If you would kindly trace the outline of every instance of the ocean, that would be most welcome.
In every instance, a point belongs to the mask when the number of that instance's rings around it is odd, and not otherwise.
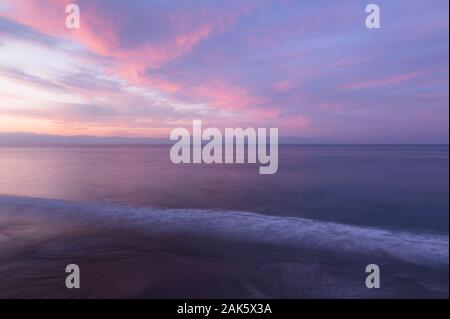
[[[259,175],[258,164],[173,164],[169,157],[169,145],[72,146],[0,146],[0,298],[49,298],[53,297],[112,298],[448,298],[449,244],[448,220],[449,200],[449,145],[280,145],[279,168],[275,175]],[[81,272],[81,289],[65,289],[65,265],[79,264]],[[365,266],[376,263],[380,267],[381,288],[367,289]]]

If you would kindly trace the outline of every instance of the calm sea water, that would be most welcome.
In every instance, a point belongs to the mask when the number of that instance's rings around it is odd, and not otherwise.
[[[174,165],[169,158],[169,148],[164,146],[150,147],[129,147],[70,147],[0,148],[0,194],[10,194],[20,196],[83,201],[111,201],[125,204],[172,208],[207,208],[241,210],[279,216],[295,216],[350,224],[417,231],[448,233],[449,186],[449,167],[448,146],[281,146],[278,174],[272,175],[258,175],[258,165],[194,165],[190,164]]]
[[[274,175],[258,175],[258,164],[213,165],[195,164],[174,165],[169,160],[169,146],[0,147],[0,257],[0,279],[8,289],[0,288],[0,296],[11,297],[29,296],[132,297],[448,297],[448,248],[449,158],[448,146],[382,145],[340,146],[281,146],[278,173]],[[78,260],[87,274],[85,289],[76,292],[64,290],[57,282],[66,275],[57,268]],[[364,287],[364,266],[376,262],[383,270],[383,289],[370,290]],[[110,289],[111,281],[117,289]]]

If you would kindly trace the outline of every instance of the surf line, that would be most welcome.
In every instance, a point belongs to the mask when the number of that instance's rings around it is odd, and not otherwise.
[[[193,120],[192,131],[192,138],[189,130],[185,128],[175,128],[171,131],[170,138],[171,141],[178,141],[171,147],[170,154],[170,159],[174,164],[189,163],[198,164],[203,163],[208,164],[217,163],[222,164],[245,163],[246,158],[248,163],[260,163],[259,174],[266,175],[275,174],[278,169],[278,128],[269,128],[269,137],[267,137],[267,128],[248,128],[244,129],[240,128],[225,128],[224,136],[219,128],[209,127],[202,131],[202,125],[201,120]]]

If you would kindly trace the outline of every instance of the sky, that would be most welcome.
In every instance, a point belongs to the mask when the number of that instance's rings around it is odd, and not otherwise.
[[[449,121],[449,5],[447,0],[369,1],[227,0],[204,1],[200,0],[138,0],[0,0],[0,132],[25,132],[62,135],[130,136],[168,137],[174,127],[191,127],[193,119],[201,119],[204,127],[277,127],[281,136],[326,138],[353,143],[448,143]],[[381,29],[366,29],[366,5],[373,2],[379,5],[381,12]],[[65,25],[66,15],[65,8],[71,2],[80,6],[80,29],[68,29]]]

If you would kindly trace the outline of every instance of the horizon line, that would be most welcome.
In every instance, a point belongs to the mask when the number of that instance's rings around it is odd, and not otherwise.
[[[171,141],[169,136],[165,137],[157,136],[121,136],[111,135],[107,136],[85,135],[61,135],[41,133],[23,132],[0,132],[0,146],[68,146],[87,145],[96,146],[109,145],[113,146],[130,145],[140,146],[149,145],[170,145],[176,143],[176,141]],[[299,136],[287,135],[285,136],[279,136],[279,144],[282,145],[435,145],[448,146],[449,142],[379,142],[354,142],[330,138],[318,137],[305,137]],[[206,140],[202,140],[202,145],[209,142]],[[248,145],[248,142],[243,143]]]

